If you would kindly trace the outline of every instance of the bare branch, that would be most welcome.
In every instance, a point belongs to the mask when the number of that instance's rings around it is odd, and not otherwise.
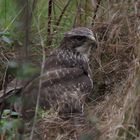
[[[92,20],[91,26],[95,25],[94,24],[94,22],[96,18],[99,7],[99,6],[101,2],[101,0],[98,0],[96,7],[94,11],[94,14]]]
[[[56,23],[56,26],[60,26],[59,25],[64,14],[71,1],[72,0],[68,0],[68,1],[64,7]]]
[[[51,33],[51,25],[52,11],[53,2],[54,1],[50,0],[48,2],[48,22],[47,35],[47,41],[48,45],[51,45],[52,40]]]

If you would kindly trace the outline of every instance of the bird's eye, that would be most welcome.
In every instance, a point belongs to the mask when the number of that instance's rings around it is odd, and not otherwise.
[[[84,39],[86,38],[83,36],[76,36],[75,39],[79,41],[83,40]]]

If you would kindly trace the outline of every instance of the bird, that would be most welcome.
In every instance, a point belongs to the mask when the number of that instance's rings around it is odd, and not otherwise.
[[[41,88],[39,102],[39,106],[44,109],[48,109],[53,108],[57,112],[59,116],[66,116],[71,115],[76,113],[83,114],[84,112],[84,106],[86,98],[92,93],[93,85],[91,70],[89,66],[89,60],[90,50],[97,47],[96,40],[93,33],[89,28],[85,27],[77,27],[65,33],[63,38],[60,43],[59,47],[52,51],[46,60],[44,66],[44,70],[43,74],[36,77],[31,81],[24,86],[19,88],[21,97],[21,108],[20,108],[23,119],[29,119],[33,117],[35,113],[36,104],[38,96],[39,84],[41,78]]]

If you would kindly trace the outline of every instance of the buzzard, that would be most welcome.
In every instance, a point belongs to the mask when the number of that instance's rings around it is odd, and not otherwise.
[[[52,108],[60,115],[67,115],[75,113],[83,113],[84,104],[87,97],[91,92],[93,87],[93,83],[91,77],[91,73],[90,68],[88,62],[88,58],[90,51],[91,47],[96,47],[96,41],[94,37],[93,32],[89,29],[85,27],[78,27],[80,28],[75,28],[68,32],[64,34],[64,37],[60,44],[60,46],[51,53],[48,57],[45,63],[44,70],[42,75],[35,78],[23,87],[20,87],[20,95],[22,95],[22,99],[21,112],[24,119],[30,118],[34,116],[37,98],[38,97],[39,81],[41,78],[41,89],[39,102],[39,106],[47,109]],[[16,107],[18,103],[16,103],[15,106]]]

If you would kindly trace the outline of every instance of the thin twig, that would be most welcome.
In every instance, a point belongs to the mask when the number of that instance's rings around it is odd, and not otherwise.
[[[51,25],[52,11],[53,2],[54,1],[50,0],[48,2],[48,22],[47,35],[47,42],[50,47],[52,41],[51,34]]]
[[[56,21],[56,14],[55,3],[53,1],[53,13],[54,21]]]
[[[25,7],[25,5],[24,5],[13,19],[7,26],[4,30],[3,32],[7,32],[8,30],[19,16],[23,11]]]
[[[60,24],[62,18],[65,12],[71,1],[72,0],[68,0],[68,1],[64,7],[56,23],[57,28]]]
[[[85,21],[84,25],[86,26],[87,18],[88,12],[87,14],[88,10],[88,0],[85,0],[85,8],[84,6],[85,10]]]
[[[95,24],[95,20],[97,15],[98,9],[99,11],[99,6],[101,2],[101,0],[98,0],[94,13],[92,20],[91,26],[93,26]]]
[[[26,0],[25,5],[26,5],[25,8],[25,26],[24,24],[25,28],[24,26],[25,30],[25,46],[24,44],[25,54],[24,53],[26,59],[28,57],[29,43],[29,19],[30,15],[29,10],[29,2],[30,1]],[[23,22],[24,22],[24,21],[23,20]]]
[[[77,7],[76,14],[73,25],[73,28],[76,27],[77,23],[77,19],[78,15],[81,20],[81,1],[78,3],[77,1]]]
[[[6,26],[7,18],[7,12],[6,14],[7,6],[7,0],[5,0],[4,3],[4,12],[5,16],[4,14],[5,20],[5,24]]]
[[[32,7],[32,12],[33,14],[34,10],[36,7],[38,0],[33,0]]]
[[[30,8],[31,8],[30,12],[30,16],[29,16],[31,20],[32,18],[32,17],[34,10],[36,7],[38,1],[37,0],[33,0],[33,1]]]

